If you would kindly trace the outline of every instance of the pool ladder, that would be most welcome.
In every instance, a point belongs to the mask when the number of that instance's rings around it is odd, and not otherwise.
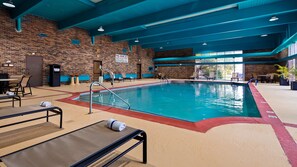
[[[93,96],[92,98],[93,91],[93,87],[94,85],[101,86],[111,93],[115,96],[119,98],[121,100],[128,105],[128,110],[130,110],[130,108],[131,108],[129,103],[122,98],[114,92],[103,85],[103,84],[96,81],[97,82],[92,82],[90,86],[89,97],[90,95],[90,101],[89,114],[93,113],[92,112],[92,107],[93,99],[92,101]]]

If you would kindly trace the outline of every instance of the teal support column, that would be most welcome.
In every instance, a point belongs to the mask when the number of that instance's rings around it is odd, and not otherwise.
[[[16,30],[17,32],[21,32],[22,31],[21,22],[21,17],[17,17],[19,18],[16,18]]]
[[[91,44],[94,45],[95,45],[95,36],[91,36]]]

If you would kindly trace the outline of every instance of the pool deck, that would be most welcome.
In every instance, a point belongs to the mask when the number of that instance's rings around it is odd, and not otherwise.
[[[132,151],[114,166],[158,166],[162,167],[197,166],[205,166],[209,167],[222,166],[240,166],[244,167],[257,166],[281,167],[297,166],[296,158],[297,124],[297,113],[296,107],[297,91],[291,91],[288,86],[280,86],[276,84],[265,84],[259,83],[257,87],[251,86],[258,99],[258,103],[262,106],[265,116],[263,119],[250,122],[230,121],[223,124],[216,120],[210,120],[206,121],[205,126],[210,126],[203,131],[200,131],[172,125],[172,121],[164,124],[157,118],[141,117],[141,118],[122,113],[103,111],[107,109],[93,108],[93,114],[88,114],[88,107],[75,104],[67,103],[60,99],[66,99],[78,94],[78,92],[85,92],[89,90],[89,84],[82,84],[78,86],[65,85],[60,87],[45,87],[33,88],[33,96],[26,96],[23,100],[23,106],[34,104],[38,104],[42,101],[51,101],[53,104],[62,108],[64,112],[64,127],[61,131],[55,124],[47,123],[43,120],[17,125],[0,129],[0,156],[29,146],[104,119],[114,118],[121,121],[126,122],[129,126],[145,130],[148,135],[148,165],[140,164],[142,149],[138,148]],[[128,82],[115,83],[115,87],[124,87],[126,86],[160,82],[159,80],[153,79],[147,79]],[[12,103],[0,103],[0,107],[8,107]],[[53,117],[49,120],[54,123],[58,123],[58,118]],[[11,119],[1,120],[1,124],[9,123]],[[199,124],[195,127],[202,128]]]

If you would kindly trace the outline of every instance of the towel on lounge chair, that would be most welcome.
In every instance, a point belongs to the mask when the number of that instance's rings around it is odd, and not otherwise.
[[[51,102],[46,101],[42,101],[40,104],[40,106],[44,107],[48,107],[52,106]]]
[[[15,95],[15,94],[16,93],[7,91],[6,94],[6,95],[10,96]]]
[[[106,126],[111,129],[117,131],[121,131],[125,129],[126,128],[126,124],[122,122],[120,122],[114,119],[109,119],[107,122]]]

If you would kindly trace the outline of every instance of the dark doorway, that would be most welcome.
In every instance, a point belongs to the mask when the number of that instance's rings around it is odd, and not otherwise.
[[[141,64],[137,64],[137,79],[141,79],[142,74],[141,71]]]
[[[103,74],[101,69],[102,65],[102,61],[96,60],[94,60],[93,63],[93,81],[98,81],[100,75],[101,77]]]
[[[43,73],[42,75],[43,69],[43,57],[39,56],[26,56],[26,72],[30,75],[32,76],[29,82],[30,84],[30,86],[42,86],[43,84]]]

